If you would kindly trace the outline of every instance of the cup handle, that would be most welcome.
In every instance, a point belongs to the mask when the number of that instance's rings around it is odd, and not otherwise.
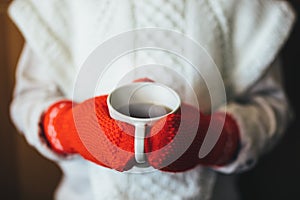
[[[135,138],[134,143],[135,155],[135,159],[137,163],[145,163],[144,145],[144,141],[145,135],[146,124],[141,123],[137,123],[136,125],[135,123]]]

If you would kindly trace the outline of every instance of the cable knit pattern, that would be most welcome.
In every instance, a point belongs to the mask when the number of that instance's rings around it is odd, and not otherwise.
[[[128,192],[129,199],[135,199],[137,196],[144,200],[153,199],[166,199],[177,200],[188,199],[200,194],[200,188],[196,186],[200,183],[200,177],[198,176],[199,170],[192,171],[185,174],[179,173],[181,174],[171,174],[159,172],[152,172],[145,174],[134,174],[129,177],[132,182],[138,182],[140,186],[136,187],[128,187],[129,194]],[[145,175],[152,178],[143,178]],[[196,181],[190,181],[194,179]]]
[[[143,1],[135,0],[133,2],[134,24],[136,28],[160,28],[167,29],[181,33],[185,33],[186,27],[185,14],[186,16],[186,0],[182,0],[174,1],[170,0],[164,1],[163,7],[161,4],[161,0],[147,0]],[[137,66],[144,64],[155,63],[162,64],[168,67],[182,67],[182,65],[185,65],[184,61],[172,54],[158,50],[144,50],[135,52],[135,61]],[[176,40],[176,38],[172,38],[168,33],[162,38],[156,38],[150,33],[146,33],[142,35],[138,35],[138,38],[135,39],[142,42],[144,41],[151,42],[155,48],[155,46],[165,40],[169,40],[169,43],[175,46],[182,48],[181,43]]]
[[[167,28],[171,30],[179,31],[180,32],[184,32],[184,28],[185,22],[184,20],[185,16],[185,7],[186,0],[177,0],[179,1],[166,0],[162,6],[161,0],[143,0],[145,1],[134,0],[134,5],[133,3],[135,20],[135,25],[137,28],[146,27],[156,27]]]

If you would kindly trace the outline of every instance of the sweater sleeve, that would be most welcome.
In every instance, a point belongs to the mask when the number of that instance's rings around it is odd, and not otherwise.
[[[16,25],[24,37],[26,41],[30,46],[32,52],[42,60],[44,65],[47,65],[49,73],[57,74],[56,81],[63,92],[67,93],[73,82],[73,76],[76,71],[76,66],[73,62],[70,50],[70,44],[72,40],[71,23],[72,25],[72,15],[70,12],[70,8],[69,1],[59,0],[48,1],[26,0],[14,0],[10,5],[8,11],[10,17]]]
[[[226,19],[223,22],[225,28],[224,29],[224,35],[228,35],[226,43],[227,44],[226,59],[228,61],[225,72],[228,79],[227,81],[231,88],[230,88],[234,94],[242,94],[251,85],[255,84],[256,81],[261,78],[262,74],[265,74],[269,67],[277,57],[282,47],[288,38],[295,22],[296,15],[292,7],[287,1],[281,0],[228,0],[230,1],[219,0],[222,2],[221,7],[223,7],[223,13]]]
[[[283,135],[288,123],[292,118],[291,111],[286,96],[282,87],[282,82],[280,76],[280,61],[277,59],[270,67],[268,72],[247,91],[246,94],[239,98],[234,102],[230,102],[219,110],[229,113],[236,121],[240,129],[241,145],[238,156],[235,161],[226,166],[215,168],[218,171],[226,173],[241,172],[249,169],[255,165],[260,156],[264,155],[267,152],[276,144]]]
[[[217,14],[220,20],[223,30],[227,50],[225,55],[227,62],[224,72],[227,89],[228,104],[220,109],[227,112],[236,119],[240,129],[241,139],[241,145],[239,153],[236,160],[232,163],[216,170],[226,173],[241,172],[251,168],[257,161],[259,157],[272,148],[283,134],[286,126],[291,117],[288,102],[284,93],[280,79],[280,69],[279,52],[287,39],[292,29],[295,18],[295,13],[288,1],[278,0],[216,0],[215,7],[219,7]]]
[[[28,44],[25,45],[17,67],[16,77],[16,81],[13,98],[10,109],[12,120],[17,128],[25,137],[28,143],[33,146],[42,154],[49,159],[58,161],[66,158],[55,153],[48,146],[46,141],[42,135],[41,136],[42,131],[39,125],[43,112],[52,104],[57,101],[64,99],[64,97],[56,83],[54,78],[47,73],[47,68],[43,67],[44,64],[39,57],[34,54]]]

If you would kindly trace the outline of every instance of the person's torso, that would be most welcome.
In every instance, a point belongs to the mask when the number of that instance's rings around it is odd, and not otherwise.
[[[146,77],[170,86],[178,92],[183,102],[199,106],[202,111],[208,112],[224,103],[226,96],[221,74],[225,65],[223,39],[217,18],[208,1],[184,0],[175,1],[147,0],[117,1],[101,0],[98,4],[80,3],[73,5],[73,30],[74,34],[70,39],[72,46],[72,57],[77,70],[77,75],[75,81],[75,88],[71,88],[70,93],[66,95],[78,101],[100,94],[106,94],[119,85],[128,83],[136,79]],[[215,178],[215,172],[201,167],[196,168],[187,172],[174,174],[152,171],[142,174],[133,172],[121,173],[116,172],[92,165],[87,165],[90,169],[89,176],[91,191],[95,199],[206,199],[210,196]],[[82,71],[87,67],[87,60],[91,59],[90,55],[97,51],[102,52],[102,55],[92,56],[93,60],[96,56],[110,57],[114,50],[121,47],[125,49],[122,55],[115,54],[115,59],[108,63],[101,60],[94,66],[101,70],[88,70],[94,78],[83,87],[76,88],[77,79],[85,79],[86,75],[81,76]],[[91,87],[90,92],[86,92],[86,87]],[[63,171],[68,174],[69,167]],[[130,31],[137,28],[139,31]],[[129,45],[126,39],[130,40]]]
[[[82,69],[87,67],[87,61],[95,51],[104,53],[96,56],[105,58],[110,56],[114,57],[109,62],[102,59],[94,66],[97,70],[88,70],[95,78],[87,86],[93,87],[93,93],[85,94],[75,89],[75,94],[66,94],[78,101],[94,95],[109,93],[113,88],[140,78],[146,77],[170,86],[178,92],[184,102],[188,103],[200,108],[203,112],[209,112],[224,103],[226,99],[223,73],[226,65],[225,58],[225,43],[220,24],[214,11],[208,1],[185,0],[173,1],[150,0],[142,1],[137,0],[117,1],[101,0],[98,4],[80,3],[73,5],[73,34],[70,40],[72,44],[72,57],[78,73],[75,82],[82,78]],[[119,52],[115,49],[124,49]]]

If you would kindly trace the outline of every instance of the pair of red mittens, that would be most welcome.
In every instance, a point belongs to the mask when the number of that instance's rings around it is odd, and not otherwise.
[[[191,169],[200,164],[211,166],[221,166],[226,164],[233,160],[238,150],[239,142],[239,130],[237,125],[232,117],[223,113],[218,113],[208,116],[204,115],[191,106],[182,103],[180,111],[169,115],[155,123],[151,128],[147,137],[144,141],[146,158],[149,164],[155,168],[165,171],[178,172]],[[107,95],[89,99],[79,104],[75,104],[71,101],[61,101],[54,104],[45,112],[43,119],[44,134],[51,147],[57,152],[63,154],[79,154],[84,158],[102,166],[121,171],[125,171],[130,169],[136,164],[134,153],[134,126],[112,119],[109,114],[107,104]],[[222,129],[218,140],[208,155],[203,158],[199,159],[199,152],[211,121],[211,128],[218,127],[218,123],[222,123],[224,119],[225,118],[224,125]]]

